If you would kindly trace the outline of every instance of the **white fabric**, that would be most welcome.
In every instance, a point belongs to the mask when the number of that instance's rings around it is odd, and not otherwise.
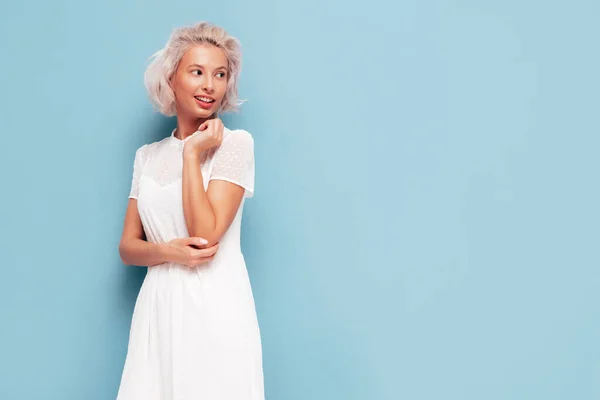
[[[199,267],[189,267],[174,263],[166,263],[149,267],[136,302],[131,325],[128,348],[117,400],[264,400],[261,339],[250,282],[240,244],[240,232],[243,206],[247,197],[252,197],[254,190],[254,142],[248,131],[225,129],[223,143],[200,165],[206,190],[211,179],[222,179],[238,184],[247,190],[233,222],[221,240],[219,249],[214,260]],[[176,138],[173,131],[170,136],[160,141],[144,145],[136,151],[131,188],[129,197],[137,199],[138,210],[148,242],[161,243],[175,238],[188,237],[182,206],[182,152],[185,141]]]

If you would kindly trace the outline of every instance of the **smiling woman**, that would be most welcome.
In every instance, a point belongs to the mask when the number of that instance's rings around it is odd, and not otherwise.
[[[261,339],[250,282],[240,244],[241,223],[244,201],[254,194],[254,140],[248,131],[226,129],[218,117],[220,112],[237,110],[241,102],[237,99],[237,84],[241,63],[240,43],[219,27],[205,22],[175,30],[165,48],[154,55],[144,77],[152,103],[164,115],[177,117],[177,127],[165,139],[144,145],[136,151],[131,188],[119,250],[124,264],[149,266],[136,302],[131,325],[128,348],[117,400],[173,400],[177,399],[246,400],[264,400]]]
[[[198,47],[219,49],[219,51],[211,51],[212,54],[218,53],[218,60],[207,60],[212,63],[223,62],[221,55],[225,57],[226,64],[217,65],[217,67],[226,67],[224,71],[220,69],[218,70],[226,73],[226,91],[217,112],[237,111],[242,102],[238,100],[238,80],[241,69],[241,54],[239,41],[216,26],[206,23],[200,23],[195,26],[181,28],[174,32],[167,46],[154,54],[152,62],[148,67],[145,74],[145,82],[151,100],[157,109],[166,116],[172,116],[177,115],[175,93],[169,82],[181,65],[186,66],[181,69],[196,75],[204,75],[202,62],[207,62],[206,58],[199,59],[197,65],[192,54],[187,54],[188,50],[195,51]],[[190,56],[185,60],[192,63],[187,65],[183,64],[182,59],[186,56]],[[193,70],[194,66],[199,72]]]
[[[224,98],[227,88],[227,59],[224,53],[220,48],[210,45],[195,45],[185,53],[180,62],[180,66],[172,78],[171,83],[174,92],[180,97],[176,103],[177,111],[180,115],[184,107],[186,112],[194,112],[197,106],[210,112],[214,112],[213,108],[220,103],[220,100]],[[202,83],[204,81],[212,86],[210,93],[202,88]],[[219,102],[215,101],[219,98]]]
[[[187,60],[204,60],[206,64],[202,65],[194,63],[187,68],[188,72],[184,74],[182,79],[192,93],[197,86],[196,78],[201,78],[203,74],[210,74],[215,71],[216,76],[220,82],[227,82],[227,65],[210,65],[213,60],[215,61],[224,58],[223,52],[212,46],[197,46],[189,50],[180,63],[184,65],[190,61]],[[203,109],[211,110],[215,101],[215,97],[202,93],[194,97]],[[217,97],[221,97],[225,94],[220,90]],[[218,89],[223,89],[227,85],[218,85]],[[185,88],[180,88],[181,93]],[[195,75],[196,79],[190,79]],[[227,59],[222,62],[226,63]]]

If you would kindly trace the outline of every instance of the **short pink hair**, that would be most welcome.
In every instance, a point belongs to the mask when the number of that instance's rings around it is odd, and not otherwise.
[[[238,39],[228,34],[224,29],[204,21],[191,26],[178,28],[173,31],[165,47],[155,53],[150,57],[151,61],[144,74],[144,82],[153,105],[158,111],[167,116],[176,116],[175,96],[169,82],[176,70],[184,54],[192,45],[213,45],[223,50],[228,61],[228,76],[227,89],[222,102],[217,112],[238,111],[240,106],[244,101],[238,99],[238,80],[241,69],[241,45]]]

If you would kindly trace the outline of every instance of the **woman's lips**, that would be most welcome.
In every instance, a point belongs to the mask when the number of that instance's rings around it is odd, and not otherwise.
[[[194,97],[199,106],[204,109],[209,109],[213,107],[214,101],[209,103],[210,102],[207,102],[203,101],[196,97]]]

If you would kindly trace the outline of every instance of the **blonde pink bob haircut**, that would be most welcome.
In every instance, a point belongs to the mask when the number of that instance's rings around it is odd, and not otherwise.
[[[150,62],[144,74],[144,80],[151,102],[156,110],[168,117],[176,115],[175,95],[169,83],[170,79],[176,71],[183,56],[190,47],[197,45],[212,45],[222,49],[228,61],[228,78],[227,89],[217,114],[229,111],[238,111],[240,106],[244,101],[238,100],[238,80],[241,69],[241,45],[238,39],[228,34],[224,29],[204,21],[191,26],[178,28],[173,31],[165,47],[153,54],[150,58]]]

